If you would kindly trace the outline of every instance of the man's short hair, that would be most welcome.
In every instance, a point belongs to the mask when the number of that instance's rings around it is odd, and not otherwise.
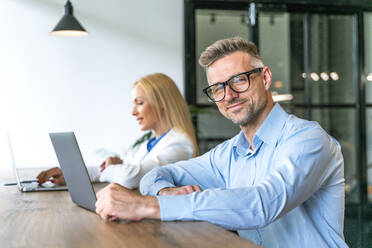
[[[199,63],[203,68],[207,69],[212,63],[221,58],[231,54],[237,51],[241,51],[246,53],[251,56],[251,66],[256,67],[264,67],[262,59],[259,54],[256,46],[254,43],[244,39],[240,37],[232,37],[234,38],[229,38],[217,41],[213,44],[206,48],[206,49],[201,55],[199,59]]]

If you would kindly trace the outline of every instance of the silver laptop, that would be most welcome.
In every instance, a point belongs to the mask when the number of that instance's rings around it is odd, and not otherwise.
[[[61,133],[51,133],[49,134],[56,154],[65,179],[72,201],[76,204],[82,207],[95,212],[96,195],[94,190],[87,170],[82,156],[75,136],[73,132],[63,132]]]
[[[47,191],[53,191],[66,190],[69,189],[65,186],[60,186],[49,181],[46,182],[41,185],[38,184],[38,180],[37,179],[21,180],[18,172],[12,146],[9,134],[7,134],[8,144],[9,153],[12,166],[14,174],[16,178],[17,185],[20,191],[25,192]]]

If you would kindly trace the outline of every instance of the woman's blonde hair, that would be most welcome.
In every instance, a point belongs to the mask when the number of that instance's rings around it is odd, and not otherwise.
[[[165,119],[169,124],[174,129],[185,134],[192,142],[194,150],[193,156],[199,156],[199,151],[197,143],[188,108],[185,101],[176,85],[172,79],[166,75],[161,73],[154,73],[141,78],[134,83],[133,87],[140,85],[143,89],[154,112],[158,120]],[[162,111],[164,111],[164,115],[162,117]]]

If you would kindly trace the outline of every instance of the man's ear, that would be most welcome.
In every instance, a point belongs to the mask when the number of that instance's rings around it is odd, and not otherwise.
[[[264,67],[263,71],[264,75],[263,74],[264,78],[264,85],[266,90],[269,90],[271,85],[272,79],[272,74],[269,68],[268,67]]]

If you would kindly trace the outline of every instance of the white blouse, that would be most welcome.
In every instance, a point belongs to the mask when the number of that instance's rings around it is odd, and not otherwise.
[[[102,173],[99,170],[99,166],[87,167],[91,180],[97,182],[114,182],[131,189],[138,188],[141,178],[149,171],[155,167],[191,158],[194,152],[193,146],[191,140],[184,134],[171,129],[148,153],[147,149],[147,142],[142,143],[140,147],[134,156],[128,156],[123,159],[123,164],[111,165],[106,168]]]

